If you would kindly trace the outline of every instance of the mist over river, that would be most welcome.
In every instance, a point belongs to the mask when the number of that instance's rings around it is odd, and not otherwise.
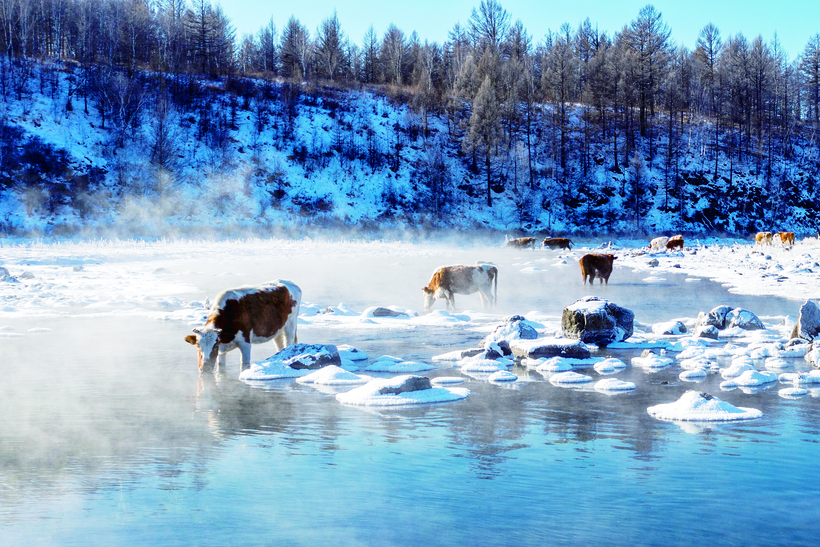
[[[563,388],[520,362],[508,369],[519,379],[502,385],[438,361],[425,377],[462,377],[470,395],[462,401],[397,408],[354,407],[336,401],[340,388],[319,389],[290,380],[268,381],[261,389],[239,381],[239,351],[230,352],[224,374],[198,374],[195,350],[182,339],[203,319],[206,301],[224,289],[282,278],[294,281],[303,291],[299,342],[354,345],[374,360],[384,354],[431,364],[434,355],[473,347],[507,317],[516,313],[539,325],[540,337],[559,332],[562,309],[586,295],[594,294],[635,311],[636,341],[652,341],[651,325],[677,318],[691,327],[698,313],[725,304],[753,311],[767,327],[764,334],[720,340],[714,348],[786,341],[812,274],[796,274],[795,297],[751,295],[750,284],[727,287],[711,280],[710,248],[665,258],[651,274],[633,246],[621,250],[609,285],[583,286],[576,259],[601,242],[582,242],[571,251],[513,250],[494,245],[299,240],[182,241],[37,243],[0,247],[0,262],[19,282],[0,284],[0,545],[737,545],[813,545],[820,532],[820,488],[813,474],[820,452],[820,383],[796,400],[780,396],[781,383],[757,390],[722,390],[719,373],[694,384],[680,380],[678,363],[654,372],[630,365],[614,377],[637,385],[634,391],[609,395],[586,386]],[[498,307],[482,311],[479,295],[456,295],[456,312],[423,314],[422,288],[439,265],[492,262],[499,268]],[[764,417],[744,422],[692,424],[657,420],[646,412],[649,406],[676,401],[689,389],[704,391],[734,405],[759,409]],[[410,318],[366,320],[359,314],[374,305],[409,309]],[[636,347],[592,352],[629,362],[643,350]],[[271,343],[253,346],[253,361],[268,357],[276,350]],[[813,370],[804,358],[786,358],[792,372]],[[781,263],[815,251],[811,248],[773,255]],[[767,283],[752,266],[738,272]],[[755,259],[750,246],[732,252]],[[590,365],[576,370],[600,379]],[[331,306],[351,313],[318,313]]]

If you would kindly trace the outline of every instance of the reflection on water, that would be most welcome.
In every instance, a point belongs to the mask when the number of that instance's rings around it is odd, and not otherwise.
[[[811,395],[795,402],[778,397],[777,386],[752,394],[719,391],[720,376],[711,376],[696,386],[734,404],[762,409],[764,419],[743,424],[685,425],[656,421],[646,413],[647,406],[675,400],[692,385],[678,380],[675,366],[651,374],[631,367],[615,376],[639,386],[634,392],[605,395],[591,388],[571,389],[554,386],[533,370],[516,365],[511,371],[523,381],[511,389],[467,376],[464,384],[473,394],[462,402],[412,408],[366,409],[341,405],[328,393],[290,381],[272,382],[266,391],[236,381],[238,357],[231,355],[226,375],[197,375],[193,353],[181,338],[191,327],[136,318],[100,317],[91,319],[53,319],[36,323],[53,331],[2,340],[0,395],[0,544],[107,544],[149,545],[314,544],[408,545],[529,544],[693,545],[714,542],[756,545],[809,544],[820,530],[815,509],[820,488],[811,478],[820,440],[820,398]],[[352,334],[316,328],[299,333],[306,342],[353,343],[374,357],[387,353],[417,360],[477,342],[473,331],[438,327],[390,334],[363,331]],[[630,284],[631,271],[617,271],[622,282],[594,290],[621,302],[629,301],[645,323],[693,314],[725,301],[721,287],[702,281],[699,294],[670,302],[668,295],[646,296],[646,285]],[[574,268],[563,278],[509,273],[504,296],[512,313],[535,309],[554,314],[581,293]],[[793,313],[780,300],[742,298],[728,302],[764,315]],[[444,367],[430,376],[453,376],[461,373]],[[627,363],[632,353],[610,352]]]

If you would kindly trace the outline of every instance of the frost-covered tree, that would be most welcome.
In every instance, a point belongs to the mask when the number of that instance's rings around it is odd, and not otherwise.
[[[492,208],[492,161],[496,147],[503,138],[503,129],[500,118],[498,100],[495,93],[495,87],[488,76],[481,85],[472,103],[472,112],[469,122],[469,131],[464,145],[470,150],[484,154],[487,185],[487,206]]]

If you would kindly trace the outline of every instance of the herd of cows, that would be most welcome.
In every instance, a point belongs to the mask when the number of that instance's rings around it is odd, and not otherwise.
[[[216,298],[203,327],[194,329],[192,334],[185,337],[185,341],[197,347],[199,372],[212,372],[217,364],[222,368],[226,359],[226,352],[238,348],[241,353],[241,365],[244,370],[251,365],[250,354],[252,344],[273,340],[278,352],[297,342],[296,330],[301,300],[301,289],[290,281],[278,280],[256,287],[243,287],[224,291]],[[425,311],[429,311],[437,299],[445,299],[447,308],[455,310],[455,294],[469,295],[479,292],[484,308],[497,303],[498,268],[490,264],[456,265],[438,268],[423,291]],[[595,253],[582,256],[579,263],[584,286],[588,279],[591,285],[596,277],[607,285],[616,255]],[[759,232],[755,238],[756,245],[772,245],[776,236],[785,249],[794,246],[794,232]],[[653,238],[648,247],[650,251],[684,249],[683,235]],[[547,238],[540,243],[542,248],[571,250],[573,243],[569,238]],[[534,236],[507,240],[505,245],[515,249],[536,248],[537,240]]]

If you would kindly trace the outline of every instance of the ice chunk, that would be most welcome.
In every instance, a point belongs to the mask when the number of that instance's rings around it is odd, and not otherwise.
[[[744,420],[760,418],[764,414],[759,410],[750,408],[736,407],[709,394],[697,391],[691,390],[683,394],[676,402],[656,405],[648,408],[647,412],[656,419],[675,421],[689,421],[714,422]]]

